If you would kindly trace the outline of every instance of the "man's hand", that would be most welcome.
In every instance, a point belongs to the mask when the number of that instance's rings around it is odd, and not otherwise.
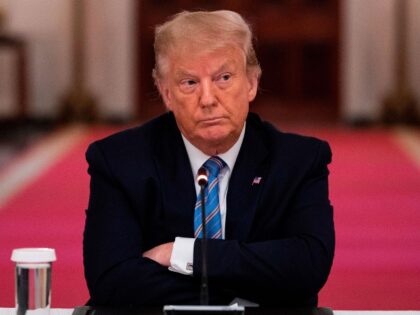
[[[172,254],[173,246],[174,242],[169,242],[171,243],[167,243],[159,245],[143,253],[143,257],[149,258],[149,259],[153,260],[163,266],[168,267],[170,266],[170,259]]]

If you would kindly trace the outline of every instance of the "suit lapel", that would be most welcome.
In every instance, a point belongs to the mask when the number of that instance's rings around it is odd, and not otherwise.
[[[258,133],[257,127],[248,120],[245,137],[230,179],[227,200],[226,231],[225,235],[227,239],[246,240],[254,218],[258,201],[268,170],[269,165],[267,163],[268,149],[263,140],[263,135]]]
[[[193,224],[194,206],[196,201],[194,180],[188,156],[183,141],[172,114],[168,112],[168,122],[159,132],[155,140],[155,162],[161,184],[164,219],[169,229],[168,234],[172,236],[193,237]]]

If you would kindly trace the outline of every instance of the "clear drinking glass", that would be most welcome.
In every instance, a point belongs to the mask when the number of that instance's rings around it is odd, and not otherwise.
[[[50,248],[21,248],[13,250],[11,260],[16,263],[15,280],[15,289],[16,315],[49,315],[51,299],[51,278],[52,262],[56,260],[55,250]]]

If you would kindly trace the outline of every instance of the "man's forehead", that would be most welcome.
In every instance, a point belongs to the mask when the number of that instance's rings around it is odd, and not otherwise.
[[[245,68],[245,58],[240,50],[226,49],[219,49],[212,51],[190,51],[178,52],[170,55],[168,60],[171,65],[172,70],[175,75],[187,74],[201,70],[205,70],[213,72],[236,69],[243,65]]]

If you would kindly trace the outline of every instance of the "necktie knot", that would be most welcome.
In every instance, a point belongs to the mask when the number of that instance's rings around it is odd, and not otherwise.
[[[209,173],[212,177],[217,177],[221,169],[223,169],[226,165],[226,164],[222,159],[217,156],[211,156],[203,165],[203,166]]]

